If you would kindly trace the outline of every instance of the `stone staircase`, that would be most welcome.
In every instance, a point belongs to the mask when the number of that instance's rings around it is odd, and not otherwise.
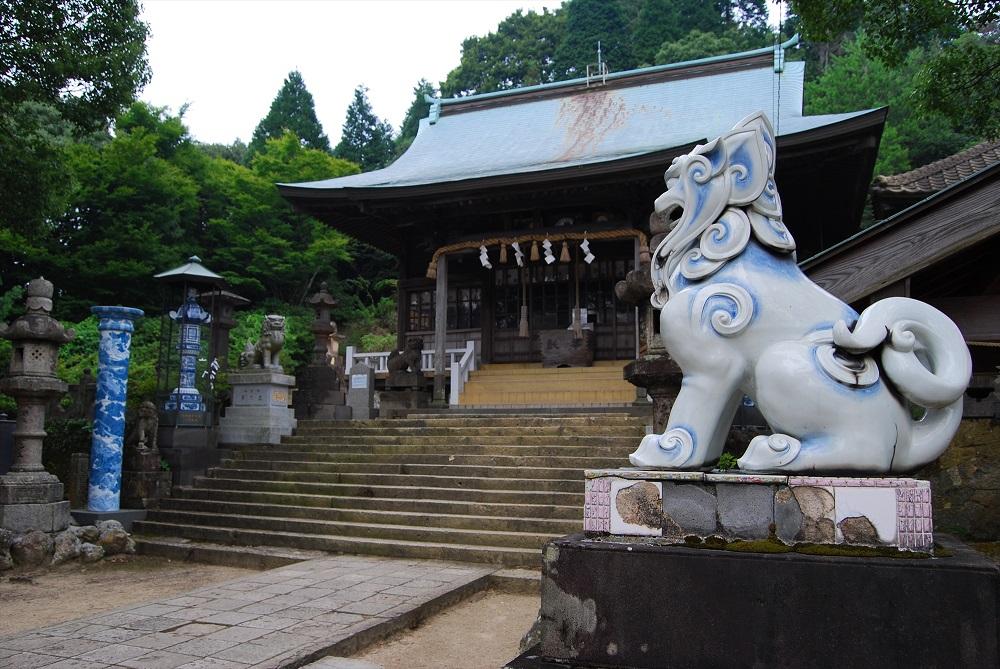
[[[246,445],[232,450],[232,456],[188,486],[182,486],[134,527],[142,552],[177,556],[177,540],[248,546],[266,546],[407,557],[450,559],[534,567],[540,566],[540,549],[547,540],[582,529],[583,469],[628,465],[627,455],[637,446],[649,419],[626,411],[591,413],[419,414],[404,419],[361,421],[300,421],[297,432],[277,445]]]
[[[469,407],[504,406],[614,406],[630,404],[636,399],[636,388],[623,379],[622,370],[627,361],[596,361],[592,367],[543,368],[537,363],[487,364],[481,370],[473,371],[460,396],[459,405]]]

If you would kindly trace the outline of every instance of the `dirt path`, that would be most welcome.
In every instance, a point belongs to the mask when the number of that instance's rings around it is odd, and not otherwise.
[[[159,598],[251,574],[254,570],[172,561],[160,558],[132,555],[119,555],[91,565],[68,564],[50,571],[29,572],[30,582],[26,582],[15,576],[13,582],[8,573],[0,579],[0,636],[50,625]]]
[[[534,622],[539,608],[539,596],[490,592],[467,601],[431,618],[418,628],[365,649],[355,657],[379,665],[387,669],[495,669],[518,655],[519,642]]]

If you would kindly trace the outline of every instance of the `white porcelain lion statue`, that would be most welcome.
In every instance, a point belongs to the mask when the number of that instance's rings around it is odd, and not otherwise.
[[[971,360],[961,332],[948,317],[928,305],[908,298],[887,298],[858,313],[808,279],[796,265],[794,240],[785,226],[774,180],[775,142],[771,125],[762,112],[741,121],[732,131],[675,159],[665,175],[667,191],[655,201],[657,214],[673,222],[652,261],[653,305],[661,309],[661,334],[665,347],[683,371],[683,382],[664,433],[647,435],[629,459],[635,466],[695,469],[714,462],[720,455],[736,409],[745,393],[754,400],[775,434],[753,438],[738,464],[742,470],[803,472],[816,471],[905,472],[938,458],[953,437],[961,418],[963,394],[971,374]]]

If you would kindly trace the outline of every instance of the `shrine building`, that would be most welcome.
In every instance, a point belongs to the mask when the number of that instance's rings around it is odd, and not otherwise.
[[[885,108],[814,116],[803,115],[804,62],[785,62],[784,50],[798,43],[795,37],[779,47],[465,97],[434,100],[410,148],[392,164],[380,170],[321,181],[278,185],[281,193],[295,208],[399,259],[398,346],[419,337],[443,359],[445,350],[473,342],[477,364],[541,362],[547,334],[572,328],[576,308],[595,361],[633,360],[652,338],[652,308],[626,305],[615,298],[614,286],[648,253],[653,202],[665,189],[663,174],[673,158],[731,129],[741,119],[762,109],[770,117],[777,137],[776,179],[787,225],[797,241],[799,258],[808,258],[857,233],[886,115]]]

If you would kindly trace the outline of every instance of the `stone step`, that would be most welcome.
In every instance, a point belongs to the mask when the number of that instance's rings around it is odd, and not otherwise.
[[[511,373],[497,374],[472,372],[466,386],[470,383],[481,384],[495,384],[532,382],[558,386],[575,385],[580,385],[596,389],[606,384],[615,387],[622,385],[634,390],[635,386],[624,380],[620,370],[595,370],[594,372],[570,375],[557,375],[538,373]]]
[[[521,548],[394,540],[375,538],[319,535],[281,531],[267,531],[236,528],[181,525],[143,521],[142,533],[153,538],[164,536],[177,537],[220,544],[248,546],[270,545],[331,552],[356,553],[394,557],[425,558],[499,564],[507,566],[538,567],[541,562],[541,548]]]
[[[313,451],[246,450],[234,452],[232,458],[224,461],[233,463],[250,462],[260,463],[273,462],[311,464],[408,465],[466,465],[488,467],[499,467],[597,469],[624,466],[627,460],[619,457],[525,456],[459,454],[339,453]]]
[[[568,377],[617,373],[620,379],[626,361],[596,361],[594,365],[587,367],[543,367],[538,363],[530,363],[523,366],[511,364],[486,364],[471,373],[477,375],[539,375],[549,377]],[[611,362],[615,364],[606,364]]]
[[[280,481],[359,485],[435,488],[474,488],[482,490],[500,490],[546,492],[584,492],[584,481],[581,471],[579,478],[569,479],[534,479],[493,477],[476,479],[463,476],[444,476],[409,474],[339,473],[217,468],[209,468],[208,475],[213,478],[235,479],[259,481]]]
[[[312,420],[299,420],[297,429],[311,429],[322,428],[364,430],[373,430],[419,428],[437,429],[448,428],[478,428],[494,430],[501,428],[515,428],[519,429],[563,427],[567,428],[586,427],[613,428],[621,426],[643,428],[648,420],[646,416],[638,415],[634,416],[622,415],[606,420],[601,416],[582,415],[577,417],[559,418],[551,418],[535,416],[513,416],[507,413],[493,416],[475,414],[468,417],[448,417],[419,419],[403,418],[388,420],[379,419],[370,421]]]
[[[259,490],[263,491],[329,495],[335,496],[427,499],[492,503],[508,503],[551,504],[582,507],[584,496],[582,490],[578,493],[573,492],[526,490],[495,490],[476,488],[439,488],[362,484],[324,483],[246,479],[232,479],[209,477],[195,477],[194,484],[199,487],[234,490]]]
[[[159,538],[145,537],[135,534],[136,551],[140,554],[167,558],[171,560],[236,567],[248,569],[266,570],[327,556],[328,552],[322,551],[265,546],[231,546],[219,544],[196,542],[176,537],[165,537]]]
[[[580,519],[570,520],[541,517],[484,516],[478,515],[443,514],[432,515],[411,511],[393,511],[318,507],[184,499],[162,499],[159,510],[150,512],[149,519],[162,522],[168,519],[160,514],[169,511],[210,513],[224,515],[258,516],[272,518],[304,519],[337,522],[379,524],[403,526],[502,532],[521,532],[551,534],[565,534],[579,531]]]
[[[345,537],[376,538],[390,540],[529,548],[535,547],[540,548],[546,541],[562,536],[564,532],[539,533],[535,532],[492,531],[464,528],[443,528],[427,526],[395,525],[367,522],[352,522],[283,517],[262,517],[258,516],[169,510],[151,510],[147,519],[141,523],[155,523],[159,525],[178,525],[220,527],[238,529],[275,531]],[[135,525],[140,533],[145,531],[145,525]]]
[[[305,462],[297,461],[233,459],[222,461],[220,470],[238,470],[243,469],[294,472],[340,474],[373,474],[422,475],[460,477],[467,479],[496,477],[501,478],[583,480],[583,467],[555,467],[541,466],[515,467],[449,464],[418,464],[391,462],[376,463],[366,462],[341,463]]]
[[[575,425],[531,426],[527,427],[512,425],[504,428],[475,426],[471,427],[450,426],[444,427],[406,427],[388,426],[376,428],[358,428],[347,425],[334,427],[322,426],[299,426],[294,433],[298,436],[319,436],[327,439],[348,440],[358,437],[375,436],[424,437],[459,437],[492,436],[515,432],[524,436],[557,436],[604,437],[627,436],[641,437],[644,433],[644,425],[613,426]]]
[[[353,445],[330,445],[317,440],[310,443],[283,443],[275,446],[276,452],[295,453],[359,454],[464,455],[468,454],[494,456],[551,456],[620,458],[623,467],[628,455],[638,446],[638,439],[615,446],[597,445],[584,446],[562,445],[481,445],[477,446],[432,444],[424,445],[399,444]],[[232,451],[237,454],[245,448],[259,453],[262,445],[234,446]]]
[[[450,446],[454,445],[477,447],[495,445],[520,445],[577,446],[598,444],[609,446],[619,445],[636,447],[636,439],[641,439],[642,433],[635,429],[632,434],[604,436],[578,435],[545,435],[523,434],[511,429],[510,434],[470,435],[457,434],[445,436],[397,435],[387,434],[370,434],[337,440],[337,446],[364,445],[405,445],[409,446],[430,445]],[[329,445],[332,441],[322,435],[310,434],[282,436],[281,445]]]
[[[483,389],[467,386],[460,396],[460,404],[464,406],[505,404],[510,405],[533,405],[540,404],[553,405],[570,404],[585,405],[589,404],[598,405],[624,403],[632,401],[635,397],[635,390],[589,390],[585,389],[567,390],[545,390],[537,391],[529,386],[521,390],[512,391]]]
[[[177,487],[173,489],[174,499],[181,499],[240,502],[244,503],[361,510],[409,512],[434,515],[460,515],[526,517],[544,517],[557,520],[573,520],[575,524],[583,513],[579,507],[540,503],[506,503],[429,499],[359,497],[249,490]]]
[[[544,420],[571,421],[582,418],[596,423],[626,421],[649,416],[652,410],[651,405],[634,405],[630,404],[618,407],[586,408],[569,406],[564,407],[510,408],[474,408],[452,407],[439,409],[427,408],[412,411],[403,418],[391,420],[469,420],[482,421],[488,425],[491,420]]]

